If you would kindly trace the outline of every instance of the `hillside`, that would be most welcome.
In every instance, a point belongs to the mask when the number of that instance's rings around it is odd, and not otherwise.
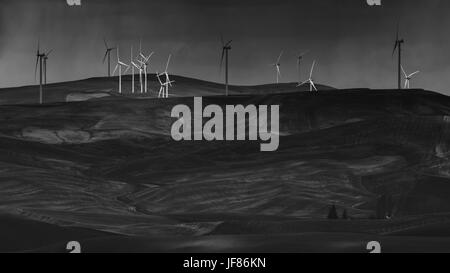
[[[207,83],[193,82],[191,90],[206,90],[209,85],[212,91],[205,91],[204,104],[280,104],[280,146],[278,151],[265,153],[259,152],[259,142],[176,142],[171,139],[170,128],[175,119],[169,117],[173,105],[182,103],[192,106],[192,98],[183,96],[166,99],[137,99],[124,96],[69,103],[58,102],[44,105],[0,105],[0,211],[5,214],[61,227],[76,227],[120,236],[108,242],[125,251],[177,251],[185,243],[195,245],[204,238],[219,243],[210,251],[251,251],[262,235],[273,234],[262,249],[269,251],[308,251],[299,244],[281,244],[295,237],[304,242],[314,238],[333,251],[353,251],[355,244],[362,244],[369,233],[391,241],[392,251],[405,250],[398,242],[416,242],[432,250],[431,236],[441,236],[442,246],[450,244],[447,239],[450,216],[450,164],[449,160],[450,134],[450,98],[433,92],[418,90],[333,90],[317,92],[280,92],[286,89],[263,95],[252,89],[253,94],[246,94],[244,87],[234,89],[240,96],[215,96],[220,88]],[[376,214],[378,198],[385,195],[392,197],[393,220],[368,220]],[[337,205],[340,215],[345,208],[354,220],[332,222],[324,220],[332,203]],[[54,251],[53,240],[21,250]],[[339,234],[353,243],[351,248],[332,248]],[[107,242],[89,237],[86,244],[92,245],[91,252],[102,248]],[[236,241],[236,248],[229,247],[223,239]],[[314,237],[305,236],[310,232],[321,233]],[[161,235],[172,243],[164,245]],[[149,246],[158,241],[158,248]],[[331,238],[328,243],[319,238]]]
[[[158,81],[154,74],[148,74],[148,93],[140,94],[139,75],[135,75],[135,93],[132,95],[131,84],[131,75],[126,75],[122,77],[122,94],[118,94],[118,77],[102,78],[93,78],[77,81],[48,84],[43,87],[43,99],[44,103],[49,103],[75,101],[83,101],[85,100],[121,96],[139,98],[154,98],[158,96],[160,86]],[[170,80],[176,81],[170,89],[170,96],[177,97],[204,96],[225,95],[225,85],[191,78],[173,75]],[[35,104],[39,102],[39,85],[21,87],[0,89],[0,105],[23,104]],[[309,91],[309,86],[305,85],[298,88],[296,83],[283,83],[279,84],[273,84],[253,86],[229,86],[229,95],[250,94],[263,94],[292,92]],[[329,90],[334,88],[323,85],[317,84],[317,88],[321,90]]]

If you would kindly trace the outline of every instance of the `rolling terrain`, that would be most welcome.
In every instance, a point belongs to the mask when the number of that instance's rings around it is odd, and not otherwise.
[[[174,76],[173,98],[155,99],[154,92],[146,96],[114,93],[115,82],[110,79],[93,79],[69,83],[53,84],[44,89],[47,104],[37,106],[31,95],[37,87],[28,87],[0,90],[0,227],[0,251],[65,251],[65,242],[78,239],[86,251],[99,252],[188,252],[192,251],[231,252],[366,252],[365,243],[372,240],[382,241],[385,251],[400,252],[434,251],[450,253],[450,97],[423,90],[373,90],[365,89],[337,90],[325,87],[319,92],[302,92],[292,84],[245,87],[231,87],[231,96],[224,97],[222,85]],[[169,117],[172,107],[180,103],[192,106],[194,96],[203,96],[203,104],[234,105],[280,105],[280,146],[276,152],[259,152],[259,141],[200,141],[176,142],[171,138],[170,129],[176,119]],[[391,197],[392,219],[375,219],[381,196]],[[330,204],[336,204],[340,216],[346,209],[351,220],[326,220]]]
[[[126,75],[122,76],[123,87],[122,94],[118,94],[118,77],[113,77],[93,78],[70,82],[54,83],[44,86],[43,97],[44,103],[83,101],[93,99],[114,97],[153,98],[157,97],[160,86],[155,74],[148,74],[148,93],[140,94],[139,77],[135,75],[135,94],[132,93],[131,83],[132,83],[131,75]],[[224,95],[224,85],[216,83],[180,76],[173,75],[170,79],[176,82],[170,89],[170,96],[178,97],[209,96]],[[0,89],[0,105],[23,104],[35,104],[39,103],[39,86],[29,86]],[[304,85],[298,88],[296,83],[284,83],[280,84],[269,84],[253,86],[229,86],[229,95],[250,94],[257,94],[280,93],[304,91],[309,90],[309,85]],[[324,90],[329,90],[334,88],[323,85],[317,85],[317,88]]]

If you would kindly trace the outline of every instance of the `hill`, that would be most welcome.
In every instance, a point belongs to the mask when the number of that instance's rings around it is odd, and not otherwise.
[[[139,98],[157,98],[160,86],[158,81],[154,74],[148,74],[148,93],[140,94],[139,75],[135,76],[135,93],[132,95],[131,84],[131,75],[126,75],[122,77],[122,94],[118,94],[118,77],[113,77],[93,78],[76,81],[48,84],[43,87],[43,99],[44,103],[78,101],[121,96]],[[173,75],[170,79],[176,81],[170,89],[170,97],[210,96],[225,95],[225,85],[191,78]],[[39,85],[22,87],[8,88],[0,89],[0,105],[23,104],[35,104],[39,102]],[[250,94],[264,94],[309,91],[309,86],[305,85],[298,88],[296,83],[283,83],[254,86],[229,86],[229,95]],[[329,90],[334,88],[318,84],[317,88],[321,90]]]
[[[243,88],[241,94],[230,96],[204,96],[203,104],[275,104],[280,105],[280,147],[276,152],[261,153],[258,142],[239,141],[231,142],[174,142],[169,134],[174,119],[170,117],[170,111],[175,104],[193,105],[192,97],[175,97],[167,99],[137,99],[123,96],[68,103],[59,102],[42,105],[0,105],[0,211],[5,214],[60,227],[73,227],[120,235],[114,239],[105,241],[96,235],[86,239],[91,251],[97,251],[109,244],[125,251],[156,251],[150,244],[158,241],[160,251],[190,250],[180,247],[187,242],[193,246],[205,239],[216,243],[199,250],[224,251],[253,251],[261,237],[268,238],[264,247],[267,251],[315,251],[292,241],[295,236],[302,243],[316,237],[320,245],[331,251],[356,251],[372,233],[387,241],[393,251],[408,250],[407,246],[417,242],[416,249],[441,251],[447,240],[450,217],[450,164],[449,160],[450,134],[450,97],[423,90],[334,90],[315,92],[260,93],[245,94]],[[391,199],[392,220],[368,220],[376,215],[383,195]],[[345,208],[353,220],[336,222],[324,220],[331,204],[336,204],[340,215]],[[32,247],[40,251],[53,251],[54,239]],[[349,248],[334,248],[336,240],[352,242]],[[442,239],[443,244],[433,249],[432,236]],[[226,245],[227,240],[235,241],[235,248]],[[330,238],[328,244],[320,238]],[[307,237],[313,231],[316,235]]]

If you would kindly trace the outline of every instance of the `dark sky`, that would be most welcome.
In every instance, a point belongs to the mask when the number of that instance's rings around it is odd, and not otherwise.
[[[173,53],[173,61],[170,69],[172,73],[219,82],[220,32],[228,39],[234,39],[233,48],[230,54],[230,81],[234,84],[257,84],[275,82],[275,71],[270,65],[277,57],[280,51],[285,50],[281,63],[282,81],[296,81],[296,54],[302,51],[310,50],[304,61],[305,66],[310,66],[313,60],[317,60],[316,81],[340,88],[364,87],[375,88],[390,88],[396,86],[396,62],[392,55],[397,22],[399,21],[402,35],[406,41],[404,48],[404,67],[409,71],[422,70],[412,82],[412,86],[434,90],[449,94],[450,78],[450,0],[382,0],[382,7],[369,7],[364,0],[136,0],[82,0],[82,7],[69,7],[64,0],[0,0],[0,87],[27,85],[34,83],[34,68],[36,44],[39,36],[44,48],[55,50],[49,61],[48,74],[50,82],[71,80],[104,75],[107,67],[101,62],[104,53],[103,36],[112,43],[120,45],[122,58],[128,61],[131,44],[136,48],[142,36],[144,52],[155,51],[150,71],[161,70],[168,54]]]

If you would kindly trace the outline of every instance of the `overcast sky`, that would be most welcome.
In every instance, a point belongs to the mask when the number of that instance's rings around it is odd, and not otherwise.
[[[173,61],[169,70],[176,74],[220,82],[219,67],[221,49],[220,32],[228,39],[233,39],[233,47],[230,53],[230,82],[234,84],[261,84],[275,81],[275,70],[269,65],[275,61],[280,51],[284,51],[281,63],[282,82],[296,81],[296,56],[300,51],[311,50],[304,60],[303,79],[313,60],[318,60],[314,78],[318,82],[340,88],[366,87],[373,88],[391,88],[396,86],[396,59],[392,57],[397,22],[400,22],[402,36],[406,41],[404,48],[404,66],[408,72],[422,71],[410,84],[414,87],[429,89],[449,94],[450,78],[450,0],[382,0],[382,7],[369,7],[364,0],[150,0],[82,0],[82,7],[69,7],[64,0],[0,0],[0,87],[28,85],[34,83],[34,69],[36,45],[40,36],[42,48],[54,50],[48,64],[48,77],[50,82],[82,79],[106,74],[106,64],[101,64],[104,52],[103,36],[112,44],[120,45],[122,58],[129,62],[130,46],[138,47],[142,36],[144,52],[155,51],[150,71],[161,70],[169,53],[173,54]]]

